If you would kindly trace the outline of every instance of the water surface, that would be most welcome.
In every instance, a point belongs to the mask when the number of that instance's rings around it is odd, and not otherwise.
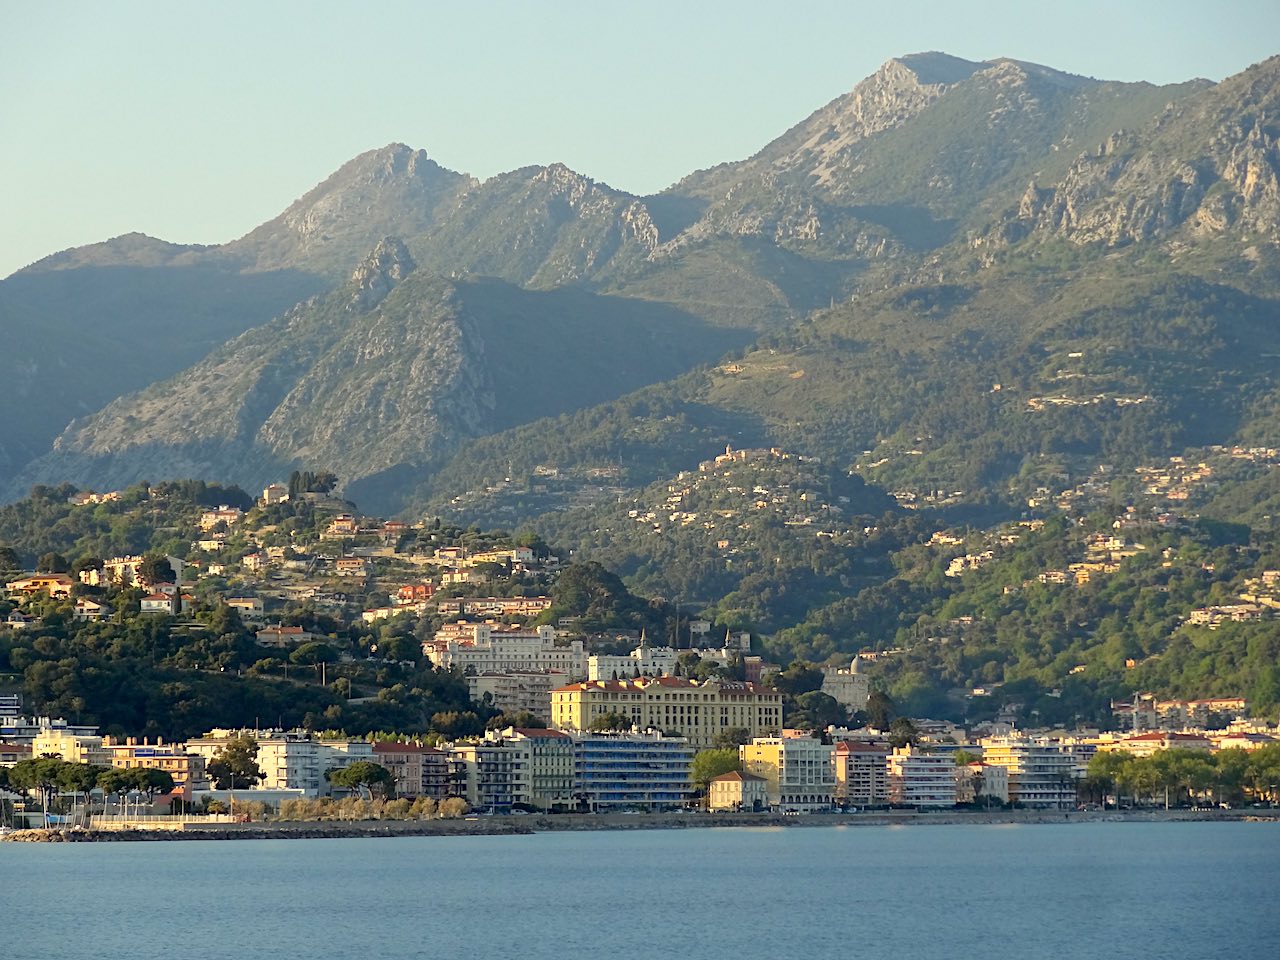
[[[1280,958],[1280,824],[1204,823],[1080,823],[1059,825],[836,827],[548,833],[528,836],[252,841],[0,845],[0,956],[23,960],[157,960],[191,956],[299,960],[333,956],[544,960],[581,958],[912,958],[987,960],[994,958]]]

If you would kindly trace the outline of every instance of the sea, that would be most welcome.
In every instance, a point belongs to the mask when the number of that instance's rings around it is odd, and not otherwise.
[[[497,836],[0,845],[0,958],[35,960],[215,958],[297,960],[332,957],[527,960],[590,958],[873,960],[1032,958],[1192,958],[1222,960],[1280,958],[1280,823],[1091,823],[1035,825],[934,825],[640,830]]]

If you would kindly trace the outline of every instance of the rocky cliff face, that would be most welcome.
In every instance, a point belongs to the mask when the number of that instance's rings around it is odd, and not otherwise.
[[[1149,85],[1107,83],[1009,59],[976,63],[940,54],[919,54],[889,61],[849,93],[834,100],[748,160],[696,173],[668,191],[703,203],[698,219],[676,237],[666,238],[654,257],[667,257],[725,236],[757,238],[807,256],[818,255],[870,261],[944,245],[963,223],[982,222],[1014,198],[1026,181],[1019,172],[1064,171],[1072,145],[1108,134],[1131,119],[1147,122],[1164,104],[1185,94],[1181,88],[1163,91]]]
[[[672,193],[717,201],[738,182],[749,180],[768,171],[798,171],[810,177],[819,185],[831,185],[838,170],[847,166],[848,153],[854,145],[879,132],[899,126],[919,114],[955,84],[966,79],[982,65],[939,53],[924,53],[889,60],[850,91],[830,102],[747,160],[725,164],[689,175],[671,188]]]
[[[1118,131],[1094,149],[1079,156],[1061,180],[1049,186],[1030,185],[1017,208],[980,240],[999,245],[1033,236],[1065,239],[1074,243],[1116,246],[1158,240],[1188,242],[1234,231],[1270,242],[1280,237],[1280,59],[1275,57],[1194,97],[1172,104],[1151,123],[1136,130]]]

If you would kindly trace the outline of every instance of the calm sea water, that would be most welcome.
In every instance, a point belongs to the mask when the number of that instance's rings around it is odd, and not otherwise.
[[[0,845],[0,957],[27,960],[171,960],[176,957],[255,958],[569,958],[915,958],[1144,958],[1280,958],[1280,824],[1069,824],[1067,825],[851,827],[564,833],[530,836],[268,841]]]

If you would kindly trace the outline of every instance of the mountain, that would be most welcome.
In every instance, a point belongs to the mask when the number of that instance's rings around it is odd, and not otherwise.
[[[1063,171],[1081,147],[1091,147],[1119,128],[1149,120],[1168,104],[1202,89],[1203,82],[1164,87],[1098,81],[1007,58],[980,64],[933,52],[896,59],[746,160],[693,174],[668,192],[702,200],[706,205],[699,221],[680,237],[684,243],[723,233],[773,235],[780,243],[843,257],[935,248],[954,238],[959,227],[979,222],[1008,191],[1022,189],[1031,175],[1046,176]]]
[[[801,449],[853,466],[865,450],[911,449],[914,436],[944,437],[900,479],[992,493],[1025,455],[1027,403],[1051,387],[1036,380],[1041,339],[1070,341],[1053,326],[1083,322],[1071,309],[1106,290],[1152,307],[1143,332],[1119,348],[1152,359],[1167,312],[1189,303],[1196,335],[1222,328],[1233,346],[1267,334],[1265,320],[1250,319],[1235,333],[1225,312],[1239,293],[1242,317],[1267,314],[1272,289],[1232,279],[1244,269],[1220,251],[1245,230],[1256,235],[1236,261],[1268,265],[1275,247],[1263,228],[1272,200],[1274,63],[1215,86],[1201,80],[1167,87],[1098,81],[1007,58],[979,63],[932,52],[896,58],[747,159],[692,174],[656,197],[636,197],[558,165],[523,168],[482,181],[444,169],[420,151],[396,143],[356,157],[279,216],[222,247],[179,247],[135,236],[56,255],[0,283],[0,308],[28,283],[44,291],[14,312],[15,340],[29,346],[14,375],[43,386],[61,369],[85,374],[90,389],[55,390],[39,414],[0,439],[14,473],[69,416],[77,416],[49,453],[20,471],[11,493],[38,479],[110,483],[191,473],[249,483],[321,457],[382,508],[407,499],[438,504],[506,478],[516,460],[533,470],[552,421],[521,431],[540,417],[587,418],[592,428],[554,441],[564,454],[554,468],[587,481],[592,470],[620,469],[641,484],[707,455],[707,443],[747,442]],[[1220,206],[1235,218],[1220,231],[1187,228],[1169,291],[1142,289],[1148,239],[1136,239],[1112,262],[1092,225],[1146,183],[1155,198],[1182,168],[1219,171],[1204,187],[1202,223]],[[152,337],[117,371],[118,346],[96,364],[66,337],[50,337],[56,294],[100,272],[143,277]],[[352,307],[350,270],[382,237],[399,237],[404,276],[373,306]],[[1185,404],[1158,402],[1117,413],[1145,441],[1199,436]],[[1096,383],[1123,396],[1172,396],[1171,368],[1100,372]],[[187,276],[224,289],[202,300],[208,333],[173,344]],[[503,392],[502,384],[532,357],[558,389],[535,404]],[[756,335],[761,347],[711,372],[686,373]],[[637,402],[660,413],[638,434],[622,395],[652,385]],[[1020,385],[1000,395],[1002,413],[970,399],[997,382]],[[63,326],[85,323],[92,306],[67,293]],[[958,394],[975,416],[943,431]],[[1055,299],[1044,269],[1059,269],[1070,291]],[[1257,363],[1229,382],[1265,388]],[[505,354],[519,332],[536,328],[541,336]],[[1116,446],[1110,427],[1094,434],[1097,450]],[[462,442],[497,433],[502,439],[469,451]],[[278,295],[247,305],[256,284]],[[116,342],[138,336],[137,326],[121,323]],[[1115,352],[1099,333],[1098,357]],[[287,313],[290,294],[310,298]],[[1045,314],[1031,325],[1018,308]],[[168,284],[175,303],[153,295]],[[538,509],[535,495],[516,514]]]
[[[1280,156],[1276,151],[1278,57],[1221,83],[1128,90],[1007,60],[984,65],[932,59],[944,71],[926,75],[893,63],[749,161],[696,175],[674,189],[732,199],[744,184],[800,169],[799,183],[833,198],[852,195],[895,164],[861,167],[831,158],[897,157],[902,171],[913,152],[933,171],[919,197],[934,218],[953,217],[955,239],[923,256],[895,255],[842,305],[821,311],[717,366],[598,409],[518,429],[471,446],[424,480],[415,499],[433,511],[465,510],[511,525],[578,501],[594,472],[613,468],[622,488],[690,468],[719,445],[781,446],[849,465],[910,501],[1015,507],[1049,474],[1086,475],[1101,461],[1123,466],[1205,444],[1274,445],[1280,441],[1275,344],[1280,305],[1273,201]],[[1071,118],[1078,148],[1085,132],[1140,112],[1139,101],[1150,114],[1071,157],[1064,139],[1033,143],[1026,135],[1045,114]],[[946,165],[1012,187],[1035,159],[1043,186],[995,191],[967,210]],[[914,140],[927,120],[956,134],[945,153]],[[1013,198],[982,227],[960,230],[1002,196]],[[883,114],[860,110],[870,89],[885,92]],[[963,156],[988,137],[989,169]],[[940,123],[954,111],[975,121],[972,141],[960,123]],[[499,461],[503,473],[528,479],[494,487]],[[1084,104],[1109,104],[1086,122]],[[1001,97],[1018,109],[990,110]],[[1022,131],[1010,140],[995,134],[1001,128]]]
[[[1017,508],[1049,475],[1084,476],[1101,461],[1121,468],[1191,447],[1216,444],[1279,445],[1280,365],[1276,354],[1257,347],[1275,342],[1280,302],[1172,270],[1125,268],[1105,260],[1086,269],[1055,275],[1012,265],[986,271],[964,284],[920,284],[862,296],[720,363],[598,408],[526,425],[469,445],[423,481],[415,500],[427,510],[513,526],[575,503],[603,470],[624,490],[694,466],[723,444],[796,449],[854,470],[913,505],[937,502]]]
[[[1095,149],[1078,157],[1059,181],[1045,187],[1030,186],[1017,210],[998,227],[997,237],[1008,239],[1029,236],[1111,246],[1156,241],[1166,245],[1227,236],[1273,245],[1280,234],[1280,153],[1277,149],[1280,124],[1280,58],[1276,56],[1189,99],[1173,103],[1145,127],[1116,131]],[[1261,251],[1256,246],[1245,248],[1245,260],[1256,262]]]
[[[442,168],[422,150],[414,150],[402,144],[392,144],[357,156],[288,207],[283,213],[220,249],[219,254],[233,258],[254,270],[296,269],[336,278],[344,277],[381,236],[416,237],[426,233],[448,216],[464,195],[478,184],[473,178]]]
[[[323,464],[376,503],[383,490],[377,480],[420,468],[475,436],[602,401],[721,354],[742,339],[662,305],[602,296],[572,289],[534,292],[493,280],[449,281],[417,266],[404,242],[389,237],[378,244],[338,291],[302,303],[271,322],[241,335],[180,375],[109,404],[100,413],[72,424],[49,453],[26,468],[17,487],[56,480],[118,487],[146,478],[222,475],[252,488],[287,474],[292,468]]]
[[[6,333],[7,347],[0,359],[0,372],[11,408],[22,413],[0,420],[0,479],[11,479],[27,462],[44,452],[73,418],[87,416],[127,391],[136,390],[190,366],[213,349],[323,288],[322,280],[295,270],[248,273],[207,256],[202,248],[180,247],[134,235],[71,254],[59,255],[0,281],[0,328]]]

